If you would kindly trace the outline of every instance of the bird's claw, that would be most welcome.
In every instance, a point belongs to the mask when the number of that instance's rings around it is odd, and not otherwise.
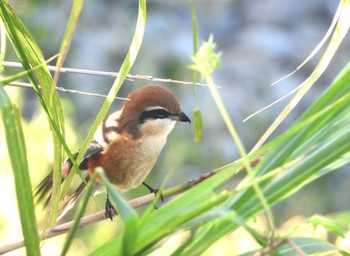
[[[117,210],[115,208],[111,202],[110,203],[109,196],[107,195],[105,206],[105,217],[111,219],[111,221],[113,221],[113,217],[118,214]]]
[[[162,202],[164,202],[164,199],[162,194],[159,189],[155,189],[151,187],[151,186],[144,182],[143,181],[143,185],[151,192],[149,193],[153,193],[156,197],[158,193],[159,195],[159,196]],[[158,208],[156,207],[155,207],[156,209]]]

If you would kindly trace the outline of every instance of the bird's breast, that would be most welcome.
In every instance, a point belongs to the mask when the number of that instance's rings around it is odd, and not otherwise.
[[[121,192],[138,187],[146,178],[152,169],[160,153],[166,142],[167,136],[162,136],[158,134],[154,135],[143,136],[136,140],[129,138],[124,138],[117,141],[117,142],[110,145],[106,153],[102,162],[102,166],[111,182],[115,184]]]

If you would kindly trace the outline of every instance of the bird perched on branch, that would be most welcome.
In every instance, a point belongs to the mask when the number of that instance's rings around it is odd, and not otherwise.
[[[94,172],[96,167],[102,167],[111,183],[115,184],[118,190],[123,192],[137,187],[143,183],[151,192],[156,193],[157,191],[147,184],[144,181],[152,169],[160,153],[166,142],[168,136],[174,127],[176,121],[183,122],[190,122],[189,118],[181,109],[178,101],[174,95],[170,91],[159,86],[152,85],[140,88],[130,93],[121,110],[112,113],[103,120],[95,134],[94,138],[89,145],[81,163],[79,165],[80,170],[87,170],[86,181],[82,183],[67,201],[63,204],[62,209],[63,210],[73,203],[84,189],[87,182]],[[39,185],[35,193],[41,201],[46,198],[46,204],[49,202],[53,180],[53,175],[51,172]],[[64,163],[62,169],[62,183],[68,175],[73,165],[69,158]],[[112,219],[115,210],[109,201],[107,192],[106,209],[106,216]],[[78,153],[72,155],[76,158]]]

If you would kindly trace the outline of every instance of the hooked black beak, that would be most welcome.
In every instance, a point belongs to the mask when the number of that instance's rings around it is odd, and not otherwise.
[[[191,120],[189,118],[184,112],[180,111],[180,112],[172,116],[174,117],[171,119],[182,122],[187,122],[191,123]]]

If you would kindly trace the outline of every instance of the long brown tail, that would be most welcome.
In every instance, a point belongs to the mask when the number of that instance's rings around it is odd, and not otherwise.
[[[40,182],[35,191],[35,197],[37,197],[37,201],[39,202],[44,201],[44,206],[48,205],[51,198],[52,189],[53,185],[53,171],[52,171]],[[65,180],[70,172],[73,165],[70,159],[66,159],[62,168],[62,174],[61,183]],[[78,154],[77,153],[72,156],[76,159],[76,158]]]
[[[38,202],[44,201],[44,206],[47,206],[50,202],[53,184],[53,172],[50,172],[39,184],[35,191],[35,196]],[[82,170],[88,170],[88,160],[91,156],[99,153],[103,151],[104,149],[96,140],[92,140],[89,145],[81,163],[80,162],[79,169]],[[84,189],[87,182],[88,182],[90,178],[89,175],[85,176],[85,182],[82,182],[75,192],[70,196],[66,202],[63,202],[64,209],[69,204],[74,202],[79,196]],[[62,176],[61,183],[65,180],[69,174],[71,170],[73,165],[70,159],[66,159],[64,163],[62,169]],[[72,156],[76,159],[79,153],[76,153]]]

